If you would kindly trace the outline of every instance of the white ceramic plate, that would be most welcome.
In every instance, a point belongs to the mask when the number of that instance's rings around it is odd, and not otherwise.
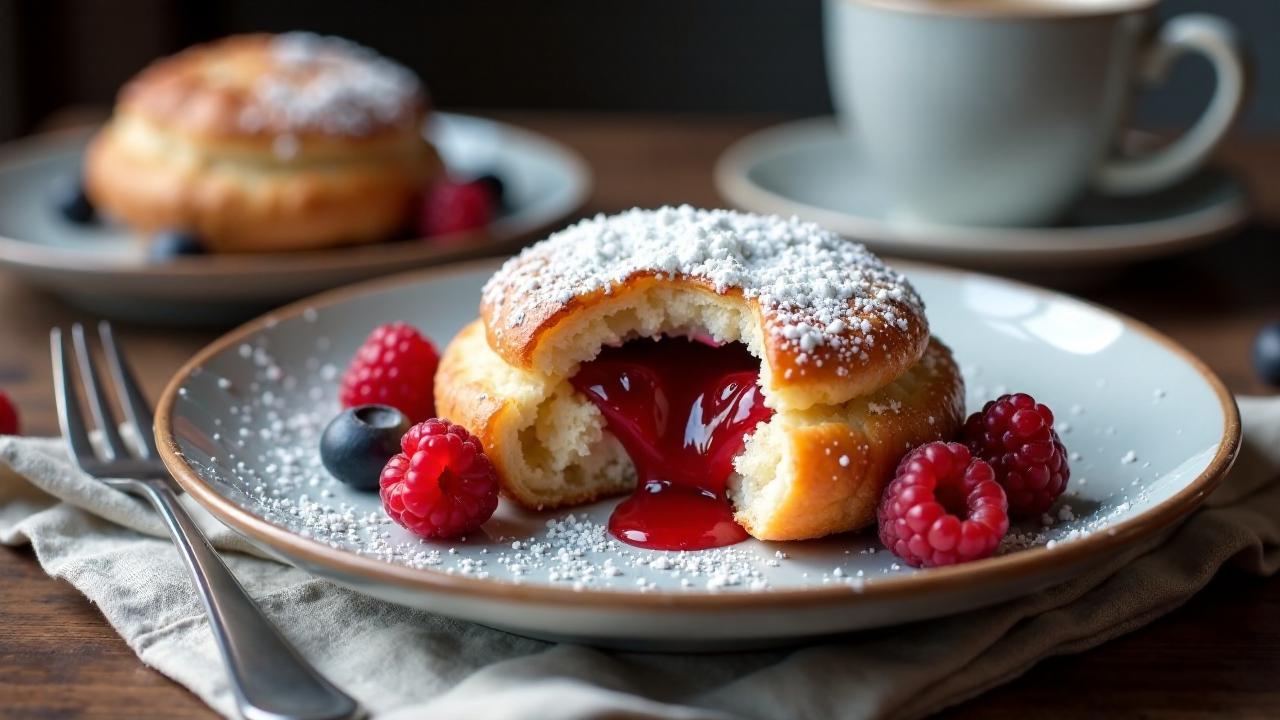
[[[495,171],[505,182],[507,207],[482,235],[430,243],[413,240],[355,248],[252,256],[208,255],[161,263],[148,262],[143,248],[126,229],[111,225],[83,227],[65,221],[54,207],[53,191],[57,183],[77,175],[89,130],[40,136],[14,143],[0,150],[0,263],[32,282],[51,289],[99,314],[166,323],[216,323],[244,319],[286,301],[351,282],[411,268],[506,252],[580,209],[589,191],[590,175],[585,163],[571,150],[547,138],[507,124],[469,116],[436,113],[424,131],[437,146],[451,171],[462,177]]]
[[[1020,538],[997,557],[958,567],[921,571],[900,567],[870,532],[797,543],[744,542],[725,551],[680,554],[636,549],[606,538],[602,527],[616,499],[567,512],[542,514],[520,511],[504,501],[495,517],[466,542],[421,542],[385,519],[375,495],[351,491],[328,476],[318,462],[317,435],[337,410],[335,377],[373,326],[397,319],[412,321],[442,344],[474,316],[481,285],[495,267],[487,262],[387,279],[333,292],[283,309],[234,331],[197,355],[172,381],[160,403],[156,430],[166,463],[186,490],[213,513],[276,557],[373,596],[529,635],[639,648],[726,648],[901,623],[988,605],[1062,581],[1129,545],[1154,536],[1191,510],[1225,474],[1239,445],[1239,419],[1233,400],[1213,373],[1174,343],[1128,318],[1059,294],[995,278],[920,265],[904,267],[929,305],[931,325],[954,349],[967,377],[971,408],[1006,389],[1028,391],[1057,410],[1065,443],[1073,455],[1073,473],[1061,518],[1050,527],[1019,528]]]
[[[879,253],[987,268],[1059,269],[1115,265],[1174,253],[1220,238],[1248,219],[1248,203],[1244,188],[1236,179],[1217,170],[1206,170],[1178,186],[1151,195],[1120,199],[1086,196],[1059,226],[1036,228],[993,228],[923,225],[894,221],[888,189],[873,175],[858,148],[850,142],[831,117],[790,122],[754,134],[729,147],[716,166],[716,183],[722,195],[737,207],[758,212],[800,216],[863,242]]]

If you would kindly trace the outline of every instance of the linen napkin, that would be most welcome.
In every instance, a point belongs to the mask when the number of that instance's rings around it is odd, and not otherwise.
[[[358,699],[377,718],[492,718],[501,720],[614,717],[675,719],[920,717],[969,698],[1018,676],[1044,657],[1084,650],[1141,626],[1179,606],[1227,564],[1264,576],[1280,569],[1280,399],[1241,398],[1246,440],[1234,470],[1208,503],[1166,537],[1112,558],[1107,565],[1058,587],[1005,604],[952,617],[868,633],[833,637],[808,646],[778,651],[708,655],[635,654],[545,643],[373,600],[255,555],[248,545],[184,498],[230,565],[274,622],[326,675]],[[0,543],[30,544],[48,574],[67,580],[94,602],[142,661],[189,688],[218,712],[231,718],[235,708],[208,625],[185,570],[158,519],[143,504],[83,476],[70,463],[59,439],[0,438]]]

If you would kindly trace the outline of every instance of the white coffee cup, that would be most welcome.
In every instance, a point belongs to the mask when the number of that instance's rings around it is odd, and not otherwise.
[[[1171,185],[1195,172],[1230,127],[1245,97],[1246,72],[1231,26],[1219,17],[1197,14],[1178,16],[1157,27],[1151,0],[826,0],[825,32],[831,91],[841,120],[891,194],[895,218],[932,223],[987,226],[1034,226],[1057,221],[1086,189],[1117,195],[1143,194]],[[1122,157],[1115,154],[1133,96],[1140,88],[1160,82],[1175,58],[1190,51],[1204,55],[1216,72],[1216,89],[1206,111],[1190,129],[1169,145],[1142,156]]]

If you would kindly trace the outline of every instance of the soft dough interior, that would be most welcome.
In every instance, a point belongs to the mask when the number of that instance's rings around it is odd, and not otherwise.
[[[598,409],[575,391],[567,380],[555,380],[510,366],[489,348],[482,325],[478,320],[463,330],[444,352],[436,383],[437,412],[478,434],[503,478],[504,490],[522,504],[534,508],[560,507],[626,491],[635,484],[635,471],[621,445],[603,430],[604,422]]]
[[[605,422],[597,407],[578,394],[568,382],[561,382],[547,400],[537,406],[532,423],[518,430],[520,455],[514,464],[526,473],[529,490],[540,498],[539,505],[560,505],[554,499],[566,493],[592,498],[620,494],[633,489],[636,483],[636,474],[632,462],[620,443],[605,428]]]

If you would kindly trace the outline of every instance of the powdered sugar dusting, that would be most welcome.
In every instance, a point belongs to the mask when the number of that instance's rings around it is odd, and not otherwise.
[[[707,281],[721,294],[735,288],[764,307],[768,329],[781,347],[807,354],[820,347],[830,349],[843,361],[868,360],[867,349],[875,346],[877,330],[901,331],[909,328],[907,313],[923,316],[923,303],[905,278],[887,267],[864,247],[810,222],[730,211],[696,209],[687,205],[649,210],[635,209],[612,216],[598,215],[554,234],[505,264],[484,288],[485,301],[505,323],[489,329],[499,335],[520,326],[534,308],[558,308],[578,296],[599,292],[609,293],[636,274],[652,273],[660,277],[695,278]]]
[[[262,75],[251,89],[255,102],[245,107],[238,120],[242,128],[253,131],[269,126],[293,130],[315,130],[341,135],[361,135],[379,127],[409,120],[422,99],[422,86],[411,71],[363,46],[341,38],[302,32],[290,32],[273,37],[269,51],[275,64],[274,71]]]

